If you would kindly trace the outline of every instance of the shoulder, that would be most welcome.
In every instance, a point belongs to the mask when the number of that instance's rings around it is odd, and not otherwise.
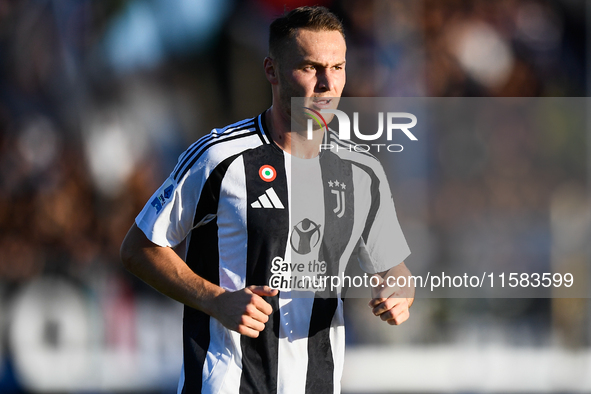
[[[216,128],[195,142],[184,152],[180,155],[177,163],[171,175],[177,183],[184,177],[192,173],[202,173],[206,176],[221,163],[246,151],[260,146],[265,144],[269,144],[269,140],[262,125],[262,114],[255,117],[242,120],[221,128]]]

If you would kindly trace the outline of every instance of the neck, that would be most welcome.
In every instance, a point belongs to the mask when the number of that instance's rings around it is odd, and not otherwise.
[[[267,128],[270,132],[273,140],[281,149],[291,155],[299,158],[308,159],[318,156],[323,138],[324,129],[315,129],[311,141],[307,137],[307,129],[291,131],[291,120],[289,116],[283,116],[273,106],[267,110],[265,119]]]

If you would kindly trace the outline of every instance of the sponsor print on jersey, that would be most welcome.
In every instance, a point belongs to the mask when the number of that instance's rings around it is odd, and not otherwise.
[[[275,179],[277,174],[275,168],[269,165],[262,165],[259,170],[259,174],[261,179],[267,182],[271,182]]]
[[[309,254],[312,250],[319,242],[321,238],[321,234],[320,227],[322,226],[315,223],[309,219],[305,218],[294,226],[290,235],[290,241],[292,249],[297,253],[301,255]]]
[[[284,206],[273,188],[267,189],[264,194],[260,195],[256,201],[251,204],[251,207],[257,209],[259,208],[284,209]]]
[[[157,197],[154,198],[151,203],[151,206],[155,208],[157,214],[161,212],[166,203],[171,199],[174,188],[173,182],[169,178],[161,188],[159,193],[157,193]]]
[[[321,224],[318,224],[308,218],[304,218],[292,227],[289,237],[289,241],[291,249],[294,253],[288,253],[292,260],[285,260],[280,256],[275,257],[272,262],[271,269],[272,274],[268,283],[270,287],[283,291],[303,291],[308,293],[300,293],[299,297],[313,297],[314,292],[319,291],[324,291],[326,288],[326,263],[318,260],[318,249],[322,240]]]

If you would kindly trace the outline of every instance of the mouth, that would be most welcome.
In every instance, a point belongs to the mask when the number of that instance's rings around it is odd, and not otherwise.
[[[330,108],[332,100],[333,99],[323,98],[314,98],[312,101],[314,107],[321,109],[326,108]]]

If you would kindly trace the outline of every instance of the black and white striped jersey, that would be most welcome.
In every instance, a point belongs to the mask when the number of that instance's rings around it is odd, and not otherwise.
[[[304,160],[293,157],[274,144],[266,130],[264,114],[213,131],[193,144],[181,156],[170,176],[148,202],[135,222],[151,241],[161,246],[174,247],[185,242],[183,258],[195,273],[227,290],[238,290],[251,285],[271,285],[281,290],[278,296],[265,298],[274,311],[259,338],[253,339],[224,328],[216,319],[186,306],[183,319],[184,353],[183,370],[179,384],[179,393],[339,393],[344,356],[344,327],[342,290],[317,287],[301,280],[305,276],[326,278],[343,273],[350,264],[360,264],[365,273],[383,272],[403,261],[410,252],[398,223],[389,187],[382,167],[373,156],[344,149],[323,151],[314,159]],[[334,143],[346,149],[347,144],[333,137]]]

